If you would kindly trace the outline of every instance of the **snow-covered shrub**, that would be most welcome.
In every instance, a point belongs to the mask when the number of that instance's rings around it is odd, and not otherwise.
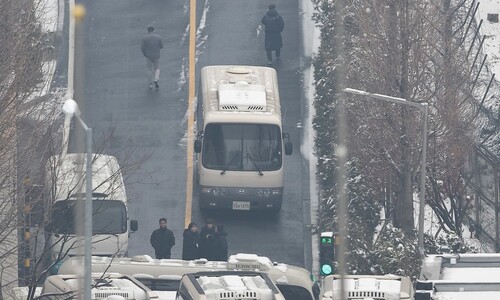
[[[440,254],[445,252],[454,253],[476,253],[480,251],[473,245],[468,243],[457,235],[455,234],[447,234],[443,236],[441,235],[436,238],[431,236],[425,235],[425,248],[427,254]]]
[[[378,241],[374,246],[371,253],[372,267],[371,271],[375,274],[394,274],[404,276],[409,276],[412,278],[417,278],[421,265],[421,260],[418,254],[416,234],[412,237],[406,236],[402,230],[394,227],[389,224],[380,234]]]

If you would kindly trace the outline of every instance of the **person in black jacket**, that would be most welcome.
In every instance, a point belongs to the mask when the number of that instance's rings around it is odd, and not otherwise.
[[[191,260],[199,258],[199,235],[196,223],[191,222],[188,226],[188,228],[184,230],[183,237],[183,245],[182,260]]]
[[[163,45],[161,37],[155,33],[155,29],[152,25],[147,28],[147,35],[143,39],[141,45],[141,50],[143,54],[146,59],[147,68],[148,72],[149,88],[152,89],[154,84],[157,90],[159,87],[160,68],[159,67],[160,51],[163,47]]]
[[[280,55],[280,51],[282,47],[282,38],[281,33],[284,28],[284,22],[282,18],[278,13],[274,4],[270,4],[267,12],[264,16],[261,21],[265,28],[265,48],[267,55],[268,65],[272,65],[272,51],[275,51],[276,58],[279,59]]]
[[[228,245],[226,237],[227,237],[227,233],[224,229],[224,225],[217,225],[216,228],[216,243],[217,241],[216,259],[214,260],[221,261],[227,261],[228,255]]]
[[[216,260],[217,252],[217,242],[216,238],[215,225],[212,219],[207,219],[206,224],[200,231],[200,257],[209,260]]]
[[[159,219],[159,224],[160,228],[153,231],[150,240],[152,246],[155,250],[155,254],[157,259],[171,259],[171,249],[175,244],[175,238],[173,232],[167,228],[167,220],[168,219],[164,218]]]

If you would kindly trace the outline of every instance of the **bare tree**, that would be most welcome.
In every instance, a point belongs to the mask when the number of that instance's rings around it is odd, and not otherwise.
[[[28,150],[23,147],[18,147],[19,137],[19,120],[33,118],[33,112],[38,106],[31,101],[30,96],[41,81],[43,60],[43,35],[36,17],[36,1],[25,1],[3,0],[0,4],[0,141],[0,202],[1,212],[0,221],[1,225],[0,238],[0,264],[2,268],[0,299],[13,286],[17,286],[17,255],[19,248],[17,237],[18,213],[23,208],[19,200],[18,178],[26,175],[23,170],[17,168],[17,157]],[[36,131],[31,134],[29,143],[33,144],[40,131]]]
[[[420,101],[418,93],[418,82],[429,78],[423,78],[419,67],[421,54],[422,36],[427,33],[422,23],[423,16],[417,12],[423,8],[419,1],[383,1],[383,5],[378,1],[352,1],[351,12],[352,23],[355,24],[356,31],[351,31],[349,38],[349,60],[353,62],[348,72],[348,86],[369,91],[407,99],[409,101]],[[367,103],[354,100],[349,105],[351,132],[349,141],[352,156],[361,158],[362,164],[372,176],[374,187],[379,186],[378,190],[387,200],[388,213],[392,218],[395,226],[401,228],[407,233],[413,234],[413,197],[415,174],[418,169],[421,145],[419,143],[421,118],[418,112],[407,107],[378,102]]]
[[[449,184],[459,184],[458,176],[475,139],[474,119],[476,108],[467,98],[473,95],[475,76],[468,73],[474,63],[467,55],[467,46],[463,41],[471,31],[466,32],[464,25],[470,21],[470,7],[466,1],[451,2],[446,0],[430,2],[426,1],[352,1],[350,18],[353,25],[348,40],[351,67],[348,73],[348,80],[351,87],[403,98],[416,102],[426,102],[430,104],[430,161],[428,165],[430,176],[438,176],[440,181],[446,178]],[[418,112],[390,104],[375,102],[368,104],[360,101],[349,104],[351,132],[350,144],[351,154],[361,160],[366,172],[372,175],[374,185],[386,199],[395,225],[410,233],[413,229],[413,193],[419,167],[421,144],[420,132],[422,120]]]

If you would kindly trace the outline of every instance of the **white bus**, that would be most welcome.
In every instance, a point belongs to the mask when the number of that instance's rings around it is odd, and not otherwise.
[[[92,249],[92,254],[100,256],[127,256],[129,232],[137,230],[138,225],[136,220],[128,222],[127,198],[122,174],[116,158],[108,155],[94,154],[92,165],[93,226]],[[85,197],[85,166],[86,160],[84,154],[67,154],[63,156],[53,156],[47,161],[46,180],[49,191],[49,198],[46,204],[49,222],[45,228],[51,247],[51,259],[60,261],[65,257],[83,253],[83,249],[77,246],[75,234],[77,224],[75,220],[77,204],[79,200],[84,201]]]
[[[292,145],[288,134],[282,132],[282,119],[276,71],[272,68],[252,66],[208,66],[201,69],[201,79],[200,98],[198,110],[198,131],[195,143],[195,151],[198,155],[199,205],[201,209],[264,210],[277,212],[282,208],[284,154],[292,155]]]
[[[266,273],[277,286],[287,300],[318,300],[320,292],[318,283],[313,275],[307,270],[303,268],[286,264],[273,262],[268,257],[240,253],[229,257],[228,262],[210,261],[199,259],[190,261],[174,259],[154,259],[147,255],[140,255],[129,258],[125,258],[92,257],[92,272],[111,272],[130,275],[139,280],[151,290],[164,293],[177,291],[182,276],[186,274],[208,271],[257,271]],[[63,263],[59,269],[59,274],[73,274],[81,268],[81,258],[75,257]]]

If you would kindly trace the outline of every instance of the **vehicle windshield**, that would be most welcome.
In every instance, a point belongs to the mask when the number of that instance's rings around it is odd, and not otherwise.
[[[205,168],[212,169],[235,171],[269,171],[281,169],[282,164],[282,155],[281,132],[279,126],[268,124],[227,124],[213,123],[206,126],[204,134],[202,163]]]
[[[122,201],[114,200],[92,200],[93,214],[92,224],[94,234],[121,234],[127,231],[126,209],[124,204]],[[75,234],[75,221],[77,200],[62,200],[54,203],[52,210],[52,232],[62,234]]]

